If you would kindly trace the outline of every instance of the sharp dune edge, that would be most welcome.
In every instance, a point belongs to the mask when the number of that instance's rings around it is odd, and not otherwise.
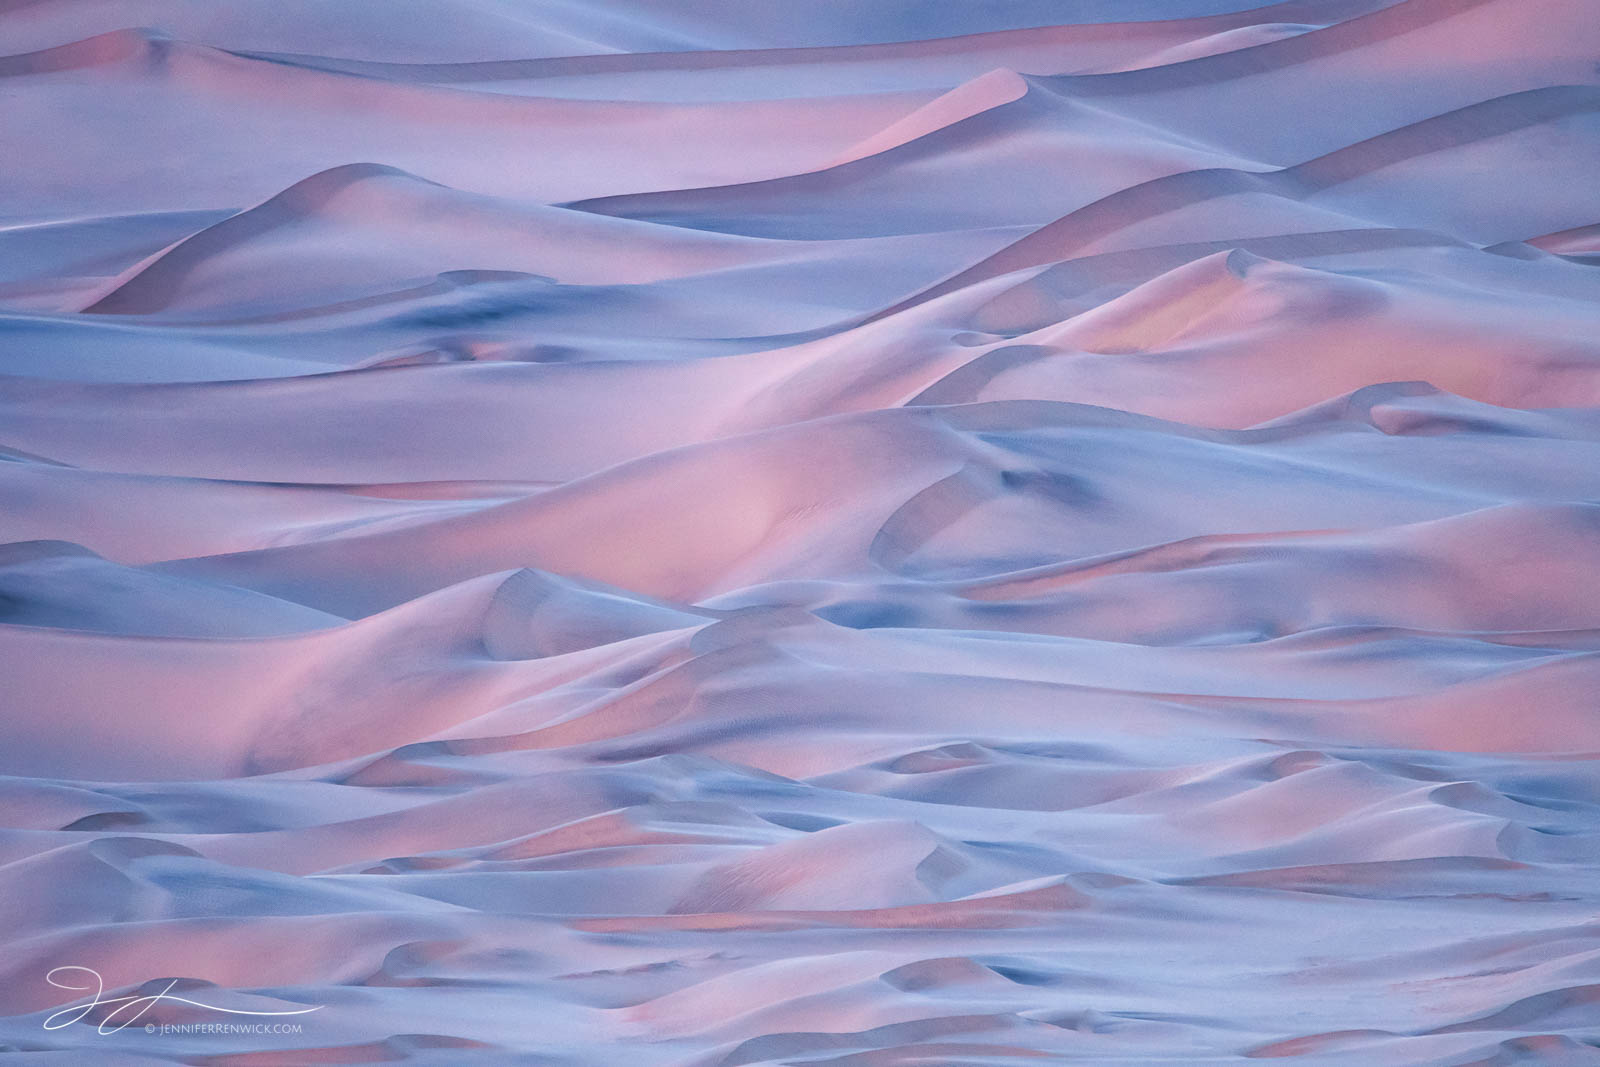
[[[1268,1059],[1357,1067],[1600,1064],[1600,22],[1586,0],[1018,0],[1014,3],[424,0],[412,2],[18,0],[0,11],[0,933],[0,1048],[48,1063],[980,1066],[1030,1062],[1204,1065]]]

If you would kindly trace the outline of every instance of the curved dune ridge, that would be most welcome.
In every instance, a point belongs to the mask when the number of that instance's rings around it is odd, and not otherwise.
[[[1600,1064],[1600,22],[1589,0],[1026,0],[1003,2],[703,0],[14,1],[0,4],[0,768],[0,1050],[76,1063],[976,1066],[1016,1063]]]

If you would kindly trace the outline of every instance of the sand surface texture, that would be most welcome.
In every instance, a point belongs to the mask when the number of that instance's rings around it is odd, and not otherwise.
[[[1023,1063],[1569,1065],[1600,1063],[1600,18],[1592,0],[348,0],[4,0],[0,24],[0,1043],[49,1064],[991,1067]],[[202,1023],[283,1025],[272,1032],[163,1030]]]

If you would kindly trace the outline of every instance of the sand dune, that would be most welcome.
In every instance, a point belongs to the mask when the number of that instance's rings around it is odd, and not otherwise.
[[[302,53],[261,55],[283,62],[397,80],[472,86],[502,92],[599,98],[618,95],[651,99],[707,99],[778,96],[817,89],[827,92],[854,91],[881,85],[889,78],[908,87],[942,87],[1002,66],[1042,75],[1113,70],[1157,62],[1169,50],[1211,51],[1257,43],[1264,20],[1314,18],[1325,24],[1379,9],[1396,0],[1291,1],[1262,8],[1189,18],[1072,23],[863,44],[833,43],[808,46],[614,52],[531,59],[466,62],[385,62]],[[919,12],[919,35],[927,31],[926,12]],[[782,78],[754,76],[781,69]]]
[[[1590,1064],[1600,1058],[1596,851],[1600,846],[1600,342],[1599,21],[1581,0],[1018,0],[1012,4],[753,0],[356,1],[0,0],[0,706],[0,1048],[66,1063],[836,1065],[1053,1063]]]
[[[539,206],[520,207],[457,193],[393,168],[356,163],[310,176],[261,204],[192,235],[129,270],[83,310],[93,313],[132,314],[202,305],[252,313],[358,297],[422,282],[448,269],[531,274],[568,284],[639,284],[663,278],[746,265],[782,255],[751,240],[670,230],[656,235],[646,226]],[[247,294],[271,277],[276,305],[261,305]],[[401,232],[414,231],[412,256],[402,253]]]

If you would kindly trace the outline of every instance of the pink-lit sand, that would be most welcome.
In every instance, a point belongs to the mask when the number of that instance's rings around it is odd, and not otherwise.
[[[1035,1062],[1205,1065],[1268,1057],[1349,1066],[1600,1064],[1600,10],[1585,0],[616,0],[15,0],[0,3],[0,935],[0,1047],[59,1063],[984,1067]],[[82,970],[114,997],[157,997],[135,1021],[88,1004]],[[169,1032],[154,1024],[283,1023],[285,1030]]]

